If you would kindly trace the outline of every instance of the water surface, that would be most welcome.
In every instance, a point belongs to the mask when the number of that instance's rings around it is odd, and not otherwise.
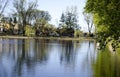
[[[118,70],[119,70],[119,68],[115,69],[116,67],[113,65],[119,64],[120,61],[114,57],[105,53],[107,52],[101,53],[96,50],[96,43],[93,41],[68,41],[50,40],[39,40],[31,39],[27,40],[17,39],[0,39],[0,77],[113,77],[113,75],[116,75],[116,77],[120,77],[119,72],[113,73]],[[112,74],[110,73],[113,72]]]

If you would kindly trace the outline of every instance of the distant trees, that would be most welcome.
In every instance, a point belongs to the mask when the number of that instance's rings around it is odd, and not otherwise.
[[[56,27],[48,22],[51,20],[51,16],[48,11],[41,10],[37,9],[37,0],[13,0],[13,7],[14,12],[12,12],[12,14],[6,18],[7,17],[3,17],[2,21],[3,23],[0,28],[3,28],[3,33],[8,34],[20,34],[28,36],[30,36],[34,34],[37,36],[66,36],[73,37],[75,34],[75,36],[79,36],[80,34],[78,33],[81,33],[80,28],[78,24],[78,20],[77,9],[76,7],[67,8],[67,10],[66,11],[62,13],[60,20],[59,27],[56,28]],[[8,0],[0,0],[2,3],[2,1],[6,3],[4,4],[0,3],[0,16],[2,16],[2,14],[8,2]],[[7,23],[7,27],[6,25]]]
[[[0,25],[3,30],[2,33],[9,34],[14,34],[14,32],[17,28],[18,31],[18,26],[15,24],[17,24],[17,20],[16,17],[2,17],[1,20],[0,24],[1,23]]]
[[[53,26],[52,24],[49,24],[49,22],[51,19],[51,18],[50,14],[46,11],[36,10],[34,14],[33,15],[33,16],[35,19],[34,27],[36,31],[36,35],[39,36],[48,36],[52,33],[50,32],[54,32],[52,31],[54,27]]]
[[[37,1],[36,0],[31,2],[29,0],[29,2],[26,0],[14,0],[13,4],[16,11],[16,13],[18,17],[19,21],[19,23],[21,23],[23,27],[22,26],[23,34],[25,34],[25,30],[24,30],[26,25],[29,24],[29,23],[32,19],[32,14],[34,13],[34,9],[36,9],[37,5]]]
[[[39,36],[50,36],[50,33],[51,35],[54,31],[54,27],[51,23],[50,25],[47,20],[44,19],[46,18],[41,18],[37,20],[34,27],[36,31],[36,35]]]
[[[13,15],[16,15],[18,18],[18,22],[22,24],[23,28],[22,26],[23,34],[25,34],[25,29],[29,28],[28,25],[33,25],[34,25],[33,29],[34,28],[36,32],[35,32],[37,36],[39,35],[43,35],[47,36],[47,33],[45,32],[50,31],[46,29],[46,25],[47,27],[49,25],[50,26],[52,25],[47,22],[50,21],[51,17],[49,13],[46,11],[38,10],[37,7],[37,1],[36,0],[31,2],[29,0],[29,2],[26,0],[16,0],[12,3],[14,4],[14,8],[16,9],[16,13]],[[27,34],[29,34],[29,30],[27,30]],[[27,24],[27,27],[24,26],[26,26]]]
[[[71,7],[69,10],[69,7],[65,13],[62,13],[59,25],[59,29],[61,29],[59,31],[60,35],[64,36],[68,36],[73,37],[74,35],[74,31],[77,29],[79,29],[78,20],[77,12],[77,8],[75,7]]]

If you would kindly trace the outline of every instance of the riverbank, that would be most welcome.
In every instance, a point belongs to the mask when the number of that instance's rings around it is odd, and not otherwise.
[[[57,40],[93,40],[94,42],[95,38],[89,37],[81,37],[77,38],[73,37],[34,37],[20,36],[0,36],[0,38],[4,38],[13,39],[44,39]]]

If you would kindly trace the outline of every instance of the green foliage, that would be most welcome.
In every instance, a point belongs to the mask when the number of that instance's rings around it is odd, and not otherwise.
[[[35,31],[30,25],[26,25],[25,28],[25,35],[28,36],[35,36]]]
[[[83,32],[79,30],[75,30],[74,35],[74,37],[79,37],[83,35]]]
[[[73,36],[74,34],[74,30],[75,30],[79,29],[78,20],[77,12],[77,8],[75,7],[71,7],[70,9],[66,9],[68,10],[64,13],[62,13],[60,21],[59,27],[61,31],[60,30],[60,34],[65,34],[65,36],[69,36],[67,35]]]
[[[36,31],[36,35],[39,36],[49,36],[54,33],[55,33],[55,29],[53,25],[48,23],[48,21],[44,18],[40,18],[42,19],[37,20],[34,27]]]
[[[120,26],[119,28],[120,24],[120,7],[119,9],[120,5],[120,0],[87,0],[85,8],[85,11],[88,13],[92,13],[94,16],[94,22],[97,28],[98,37],[101,44],[104,46],[105,42],[109,37],[116,41],[118,41],[119,44],[120,42],[119,43],[120,37],[119,39],[120,35]],[[116,48],[114,45],[113,48]]]
[[[34,10],[35,8],[36,10],[37,5],[37,1],[35,0],[35,1],[21,0],[15,0],[13,1],[13,5],[14,7],[16,12],[14,13],[18,15],[15,16],[17,16],[19,20],[18,19],[19,23],[21,23],[23,27],[22,29],[23,31],[23,35],[25,31],[24,29],[26,29],[24,27],[28,24],[32,24],[30,22],[34,21],[31,19],[33,18],[32,14],[35,13]]]

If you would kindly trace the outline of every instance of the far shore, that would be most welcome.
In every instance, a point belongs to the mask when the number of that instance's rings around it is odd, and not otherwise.
[[[74,37],[38,37],[32,36],[34,37],[22,36],[12,36],[9,35],[5,36],[0,36],[0,38],[9,39],[44,39],[57,40],[93,40],[94,42],[95,38],[89,37],[76,37],[78,38]]]

